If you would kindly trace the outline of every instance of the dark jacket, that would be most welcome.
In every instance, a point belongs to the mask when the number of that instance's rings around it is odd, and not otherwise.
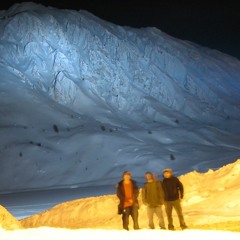
[[[159,181],[154,181],[152,182],[147,182],[143,185],[142,192],[142,198],[143,204],[147,205],[150,207],[156,207],[163,204],[164,199],[164,195],[162,187],[162,183]]]
[[[122,214],[123,210],[124,199],[125,195],[123,185],[123,180],[119,182],[117,186],[117,197],[119,198],[120,202],[118,206],[118,214]],[[137,184],[134,180],[131,180],[133,186],[133,190],[134,204],[135,206],[139,207],[138,199],[139,191]]]
[[[165,196],[165,201],[174,201],[180,199],[178,198],[183,198],[184,194],[184,190],[183,185],[177,177],[173,176],[169,178],[164,178],[162,182],[162,184]]]

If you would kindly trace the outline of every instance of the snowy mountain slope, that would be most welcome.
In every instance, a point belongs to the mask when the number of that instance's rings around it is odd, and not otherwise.
[[[239,156],[240,86],[240,62],[231,56],[184,41],[172,38],[156,28],[135,29],[117,26],[102,20],[84,11],[58,10],[31,3],[16,4],[7,11],[0,12],[0,69],[1,116],[0,121],[1,160],[0,188],[2,192],[64,187],[72,187],[114,183],[123,170],[130,169],[140,178],[146,170],[160,171],[167,166],[174,167],[179,175],[193,169],[203,171],[210,167],[217,168],[228,162],[232,162]]]

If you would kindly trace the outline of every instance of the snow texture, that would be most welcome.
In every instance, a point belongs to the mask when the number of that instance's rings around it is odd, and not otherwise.
[[[8,10],[0,12],[0,152],[0,193],[23,191],[105,185],[114,184],[123,171],[127,169],[132,171],[138,181],[146,171],[156,171],[160,173],[165,166],[173,168],[177,176],[193,170],[204,171],[210,168],[217,169],[225,164],[233,162],[239,157],[240,143],[240,63],[238,59],[215,50],[202,47],[193,43],[174,38],[155,28],[136,29],[128,27],[121,27],[102,20],[85,11],[61,10],[28,2],[14,5]]]

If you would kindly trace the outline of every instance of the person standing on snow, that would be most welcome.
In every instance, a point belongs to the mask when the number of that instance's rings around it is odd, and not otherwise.
[[[162,183],[165,199],[165,208],[168,221],[168,229],[171,230],[175,230],[174,228],[172,214],[172,209],[174,208],[177,214],[179,220],[180,226],[182,229],[186,229],[187,227],[183,216],[182,209],[180,201],[180,199],[183,199],[184,194],[184,190],[183,185],[177,177],[173,176],[172,169],[168,168],[164,169],[163,174],[164,178]]]
[[[164,195],[161,182],[155,179],[152,173],[150,172],[146,172],[145,175],[146,181],[143,186],[142,191],[142,198],[143,204],[147,206],[147,214],[150,228],[153,229],[155,228],[153,220],[154,213],[158,216],[159,224],[160,229],[165,229],[165,225],[163,215],[162,207],[164,200]]]
[[[130,171],[125,171],[122,176],[123,179],[118,183],[117,188],[117,197],[119,198],[120,202],[118,206],[118,214],[122,214],[122,219],[123,227],[125,230],[129,230],[129,216],[131,215],[133,222],[133,227],[135,230],[139,229],[138,218],[138,213],[139,205],[138,200],[139,190],[137,184],[134,180],[131,179],[132,175]]]

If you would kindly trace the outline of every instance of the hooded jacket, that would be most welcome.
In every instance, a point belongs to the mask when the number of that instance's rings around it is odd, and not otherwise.
[[[162,182],[162,186],[164,191],[165,197],[165,201],[174,201],[180,199],[178,198],[183,198],[184,194],[184,190],[183,185],[177,177],[173,176],[169,177],[171,178],[164,178]]]

